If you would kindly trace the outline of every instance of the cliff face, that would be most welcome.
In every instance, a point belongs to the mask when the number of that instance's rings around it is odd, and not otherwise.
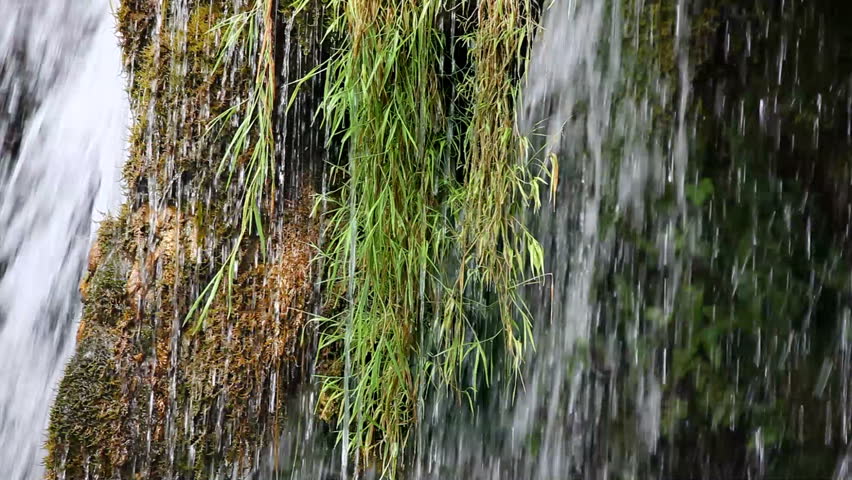
[[[123,172],[127,199],[119,213],[102,223],[81,290],[85,301],[76,354],[68,366],[51,416],[47,464],[50,478],[205,478],[226,473],[231,478],[256,464],[260,451],[278,436],[277,426],[285,412],[281,405],[286,388],[301,376],[306,365],[303,355],[313,337],[305,333],[316,277],[311,261],[318,234],[317,224],[310,216],[312,193],[322,164],[320,128],[310,128],[299,114],[314,110],[316,82],[306,83],[288,113],[282,106],[291,98],[289,83],[306,75],[319,59],[317,17],[308,9],[297,15],[274,11],[271,18],[252,18],[251,22],[267,23],[275,40],[274,136],[276,157],[257,204],[264,235],[252,230],[238,243],[249,152],[220,168],[252,92],[259,54],[250,42],[223,49],[225,33],[219,22],[252,8],[239,1],[168,1],[126,0],[117,12],[134,119],[130,140],[130,154]],[[238,249],[231,282],[222,283],[209,307],[202,329],[187,312],[236,244]],[[232,120],[211,128],[214,118],[235,105]]]

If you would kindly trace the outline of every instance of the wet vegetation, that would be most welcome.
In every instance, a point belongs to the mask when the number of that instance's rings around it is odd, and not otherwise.
[[[518,292],[529,271],[541,275],[541,247],[527,232],[518,214],[538,199],[536,190],[542,181],[532,176],[512,117],[519,70],[525,59],[516,46],[526,40],[532,24],[530,5],[512,1],[472,6],[468,14],[443,24],[471,31],[469,39],[478,46],[468,51],[468,68],[441,75],[448,45],[440,21],[447,7],[439,2],[417,6],[407,1],[382,5],[372,2],[334,2],[329,9],[330,32],[341,37],[340,51],[330,59],[322,111],[333,141],[339,138],[346,158],[331,173],[343,180],[340,189],[327,194],[329,241],[322,253],[327,259],[327,309],[335,315],[324,318],[320,347],[340,357],[337,372],[330,372],[323,385],[324,400],[334,404],[345,448],[351,451],[357,468],[379,461],[384,474],[394,478],[416,417],[416,402],[423,389],[438,383],[471,403],[480,382],[488,382],[494,363],[487,342],[503,343],[508,359],[500,364],[516,370],[531,339],[530,318]]]
[[[84,301],[76,355],[68,366],[51,416],[47,462],[50,478],[249,478],[288,436],[289,398],[317,382],[318,398],[309,408],[337,440],[339,473],[368,472],[387,478],[828,478],[845,468],[850,416],[849,188],[850,40],[841,19],[852,13],[842,2],[609,1],[569,8],[523,0],[432,2],[353,0],[309,1],[125,0],[117,13],[134,119],[124,177],[128,199],[120,212],[102,224],[81,289]],[[549,50],[548,35],[575,41]]]

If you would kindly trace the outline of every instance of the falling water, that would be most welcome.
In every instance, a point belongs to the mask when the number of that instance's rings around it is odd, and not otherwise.
[[[89,246],[93,220],[118,202],[117,177],[123,154],[127,115],[118,47],[107,1],[86,2],[51,0],[12,0],[4,4],[0,22],[0,208],[0,473],[9,480],[34,480],[42,477],[43,446],[49,406],[60,374],[73,346],[75,323],[79,313],[78,285]]]
[[[658,266],[676,286],[681,265],[674,253],[673,231],[681,220],[687,154],[683,111],[676,114],[681,124],[676,128],[662,128],[655,112],[670,109],[672,95],[677,92],[684,110],[691,91],[688,83],[662,76],[658,63],[640,58],[636,43],[649,41],[641,37],[642,2],[558,2],[545,13],[544,30],[534,47],[521,118],[528,136],[543,135],[544,151],[562,164],[561,188],[537,224],[540,237],[548,242],[550,282],[543,295],[535,296],[541,331],[540,350],[530,363],[528,391],[517,399],[514,425],[519,432],[541,436],[540,453],[531,461],[523,461],[525,475],[531,478],[557,478],[581,474],[596,479],[614,475],[636,476],[636,455],[655,451],[660,432],[660,378],[653,368],[641,368],[635,359],[620,360],[620,340],[636,353],[635,344],[642,334],[634,318],[619,318],[622,309],[609,309],[600,284],[608,270],[616,268],[622,241],[613,225],[613,217],[640,231],[644,230],[661,253]],[[620,394],[633,399],[638,439],[622,449],[608,439],[607,416],[616,412]],[[675,191],[677,208],[669,215],[658,209],[650,220],[646,220],[647,209],[671,190]],[[638,384],[614,386],[620,368],[639,368]],[[676,287],[669,286],[662,299],[664,315],[671,315]],[[640,303],[647,284],[625,285]],[[553,61],[564,45],[574,45],[566,62]],[[622,340],[615,333],[620,327],[632,331]],[[602,339],[596,335],[602,330],[613,332]],[[678,66],[685,77],[688,66],[683,62]],[[684,16],[678,2],[678,22]],[[631,422],[629,414],[620,420]]]
[[[558,171],[556,195],[545,194],[543,211],[530,220],[546,251],[549,277],[544,288],[529,291],[529,301],[535,314],[536,347],[527,360],[522,386],[515,391],[492,391],[479,416],[462,415],[462,428],[446,426],[458,421],[451,405],[434,405],[423,429],[431,448],[424,461],[423,478],[467,477],[481,479],[607,477],[612,455],[606,452],[604,432],[600,429],[606,385],[599,371],[614,367],[613,359],[591,358],[596,331],[605,320],[596,296],[596,285],[617,249],[616,240],[604,227],[609,208],[622,213],[630,222],[640,225],[648,202],[662,195],[666,182],[683,182],[685,157],[676,158],[666,148],[668,131],[654,129],[653,109],[666,107],[670,93],[679,87],[663,79],[654,63],[641,65],[646,75],[640,84],[631,76],[639,66],[629,43],[624,46],[625,11],[616,2],[556,1],[544,11],[541,32],[534,42],[519,117],[521,129],[532,141],[547,170]],[[644,451],[653,449],[659,426],[659,380],[649,372],[636,393],[641,402],[644,442],[635,446]],[[659,216],[657,228],[663,231],[679,216]],[[672,240],[661,232],[658,241],[664,246]],[[666,266],[675,272],[677,263],[669,259]]]
[[[419,433],[425,451],[416,461],[416,478],[539,479],[568,478],[797,478],[803,474],[847,479],[849,415],[848,278],[848,166],[850,83],[849,38],[839,20],[850,10],[836,2],[785,1],[737,8],[710,2],[601,1],[561,0],[546,3],[518,111],[520,127],[549,171],[559,171],[557,193],[543,198],[544,210],[529,220],[545,248],[549,277],[544,287],[528,292],[536,318],[536,349],[527,360],[523,384],[515,391],[491,388],[481,393],[475,414],[439,396],[428,399]]]
[[[417,479],[797,478],[848,478],[852,469],[852,335],[852,269],[850,265],[852,97],[852,39],[847,32],[852,6],[842,0],[781,0],[766,2],[715,0],[556,0],[543,3],[516,110],[520,130],[533,144],[530,160],[554,175],[554,187],[542,196],[543,209],[526,217],[546,253],[547,281],[524,291],[534,317],[535,349],[530,349],[518,384],[501,377],[480,388],[473,409],[446,391],[424,392],[403,475]],[[208,174],[219,163],[215,140],[201,134],[222,104],[242,102],[237,71],[254,67],[251,47],[226,52],[226,74],[198,83],[222,38],[201,41],[213,14],[197,1],[134,3],[126,67],[136,96],[139,171],[129,204],[142,233],[124,262],[129,279],[156,283],[171,264],[187,271],[166,288],[153,288],[130,301],[134,319],[122,334],[126,350],[116,354],[116,372],[128,372],[127,459],[119,474],[187,478],[187,469],[200,469],[212,479],[338,478],[347,466],[331,427],[317,418],[318,389],[304,358],[283,368],[254,365],[258,381],[249,398],[220,386],[244,379],[232,370],[261,328],[240,332],[236,322],[224,322],[205,339],[185,335],[183,297],[195,298],[232,243],[215,232],[232,226],[246,180],[242,171],[229,185]],[[14,480],[36,478],[47,409],[59,367],[68,356],[77,306],[75,291],[89,239],[90,215],[109,204],[103,190],[120,156],[124,116],[112,33],[104,10],[59,2],[15,0],[10,17],[0,20],[0,84],[4,109],[0,121],[0,459]],[[321,151],[323,133],[313,122],[321,84],[312,78],[309,95],[277,110],[275,192],[269,239],[292,227],[283,211],[297,201],[305,185],[322,176],[323,194],[329,180],[319,166],[334,156]],[[280,98],[290,98],[295,84],[322,58],[321,28],[284,11],[278,18]],[[193,217],[218,202],[222,210],[202,242],[174,245],[173,212]],[[270,296],[274,319],[280,319],[282,295],[265,281],[240,299],[254,309]],[[468,39],[465,23],[453,12],[441,21],[451,50]],[[285,260],[293,245],[269,242],[269,265]],[[256,248],[239,273],[262,264]],[[248,422],[257,444],[249,445],[239,421]],[[224,12],[237,11],[247,2],[220,2]],[[314,353],[315,336],[302,345],[306,357]],[[281,425],[269,421],[278,408],[285,412]],[[449,77],[466,67],[450,60]]]

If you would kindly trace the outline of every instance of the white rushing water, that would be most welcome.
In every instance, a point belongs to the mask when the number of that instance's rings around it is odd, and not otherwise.
[[[0,162],[0,478],[11,480],[33,480],[42,478],[43,445],[49,409],[62,368],[73,349],[75,327],[81,306],[77,290],[97,218],[120,201],[118,179],[124,152],[128,113],[118,45],[109,0],[78,2],[74,0],[6,0],[0,20]]]

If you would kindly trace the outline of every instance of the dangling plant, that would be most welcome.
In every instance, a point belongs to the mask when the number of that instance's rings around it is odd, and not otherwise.
[[[268,176],[273,167],[274,151],[273,125],[275,92],[275,69],[274,0],[255,0],[254,4],[247,10],[228,17],[211,29],[211,33],[222,33],[223,43],[213,71],[221,67],[226,56],[238,48],[245,46],[257,59],[256,72],[248,99],[227,109],[211,122],[210,131],[239,117],[241,121],[229,142],[217,170],[219,176],[228,168],[228,186],[237,169],[244,168],[246,184],[242,193],[242,205],[239,232],[228,256],[190,308],[186,317],[187,321],[195,317],[193,332],[202,329],[214,301],[220,293],[224,281],[229,315],[231,308],[231,297],[241,247],[244,240],[253,233],[259,236],[261,253],[265,252],[266,247],[261,208]],[[243,165],[242,160],[247,156],[249,160]]]
[[[460,77],[459,98],[449,98],[439,85],[439,70],[448,46],[437,20],[449,7],[441,0],[417,3],[406,0],[330,0],[326,6],[329,23],[328,36],[339,43],[325,69],[326,81],[322,110],[331,141],[340,142],[346,158],[332,170],[340,187],[326,197],[328,243],[324,246],[327,310],[336,313],[323,320],[320,350],[340,357],[343,374],[323,378],[324,403],[334,406],[344,449],[353,456],[356,469],[378,461],[386,477],[395,477],[415,417],[418,388],[434,366],[445,383],[472,396],[481,369],[487,382],[492,362],[479,335],[478,318],[498,317],[511,368],[517,373],[525,348],[531,344],[531,318],[517,291],[531,274],[535,279],[542,274],[542,249],[520,221],[522,210],[538,205],[539,178],[531,174],[524,143],[516,131],[514,113],[519,81],[526,63],[523,52],[532,30],[531,9],[528,0],[481,1],[467,23],[472,34],[459,40],[470,44],[471,68]],[[257,0],[249,10],[231,16],[215,28],[224,38],[216,69],[228,54],[246,42],[257,57],[257,71],[249,98],[218,116],[212,126],[241,117],[217,172],[245,168],[246,176],[240,227],[233,249],[191,308],[186,318],[195,318],[194,330],[200,329],[223,285],[230,299],[241,243],[254,233],[265,248],[261,205],[273,158],[274,50],[274,0]],[[467,129],[462,138],[447,136],[446,103],[456,101],[469,105],[463,118],[453,119]],[[470,359],[473,381],[464,387],[461,372]],[[450,273],[442,259],[455,257],[460,265]],[[457,180],[454,166],[464,174]],[[426,318],[439,320],[427,326]]]
[[[478,359],[485,357],[478,342],[473,350],[463,339],[472,334],[464,300],[469,290],[491,292],[496,296],[495,314],[502,324],[501,330],[509,358],[508,366],[517,373],[526,347],[532,344],[531,318],[518,290],[530,278],[537,281],[543,275],[543,254],[540,244],[530,233],[521,219],[524,209],[539,207],[539,187],[542,181],[530,159],[527,142],[517,132],[515,117],[515,105],[526,62],[524,48],[533,34],[532,7],[528,0],[481,0],[477,5],[474,18],[470,20],[472,32],[461,40],[471,45],[472,68],[459,91],[470,103],[465,142],[464,179],[454,195],[457,228],[455,241],[460,257],[460,267],[448,299],[443,303],[442,358],[439,362],[445,379],[454,384],[465,359],[473,351]],[[484,362],[487,375],[490,362]]]
[[[357,463],[380,459],[386,476],[394,477],[414,414],[416,383],[412,365],[420,314],[427,306],[422,280],[437,274],[433,261],[443,252],[442,237],[437,234],[440,175],[438,164],[446,147],[442,134],[445,122],[435,66],[443,55],[442,37],[433,24],[444,6],[442,2],[334,0],[329,3],[331,33],[341,38],[341,46],[328,65],[323,111],[333,138],[345,142],[347,159],[336,172],[343,181],[340,191],[333,192],[328,218],[329,242],[326,247],[329,306],[342,312],[326,321],[320,349],[336,348],[343,355],[344,375],[325,379],[324,396],[339,404],[339,421],[344,447],[354,455]]]
[[[474,394],[477,372],[484,369],[486,382],[491,364],[477,325],[484,297],[490,299],[484,310],[499,319],[513,371],[517,372],[525,348],[531,344],[531,320],[518,292],[527,278],[542,275],[543,250],[520,221],[522,211],[537,204],[541,179],[531,174],[524,143],[515,130],[514,105],[525,62],[523,46],[531,34],[531,6],[519,0],[481,1],[469,23],[472,33],[459,41],[472,44],[472,65],[458,89],[461,99],[451,98],[438,86],[439,71],[449,45],[437,21],[451,6],[442,1],[333,0],[328,3],[329,35],[338,45],[327,66],[323,110],[331,141],[343,143],[345,157],[334,170],[340,188],[326,196],[328,241],[325,248],[327,310],[338,313],[323,319],[320,350],[338,358],[343,374],[323,377],[323,403],[335,411],[344,449],[352,455],[357,469],[377,460],[385,477],[395,477],[416,413],[415,402],[432,366],[452,389]],[[467,134],[460,138],[447,135],[446,103],[455,101],[472,105],[456,122],[466,126]],[[470,362],[473,380],[465,386],[460,372]],[[461,265],[450,273],[445,258],[457,258]],[[461,181],[455,177],[456,166],[464,173]],[[426,318],[437,318],[436,325],[427,325]]]

